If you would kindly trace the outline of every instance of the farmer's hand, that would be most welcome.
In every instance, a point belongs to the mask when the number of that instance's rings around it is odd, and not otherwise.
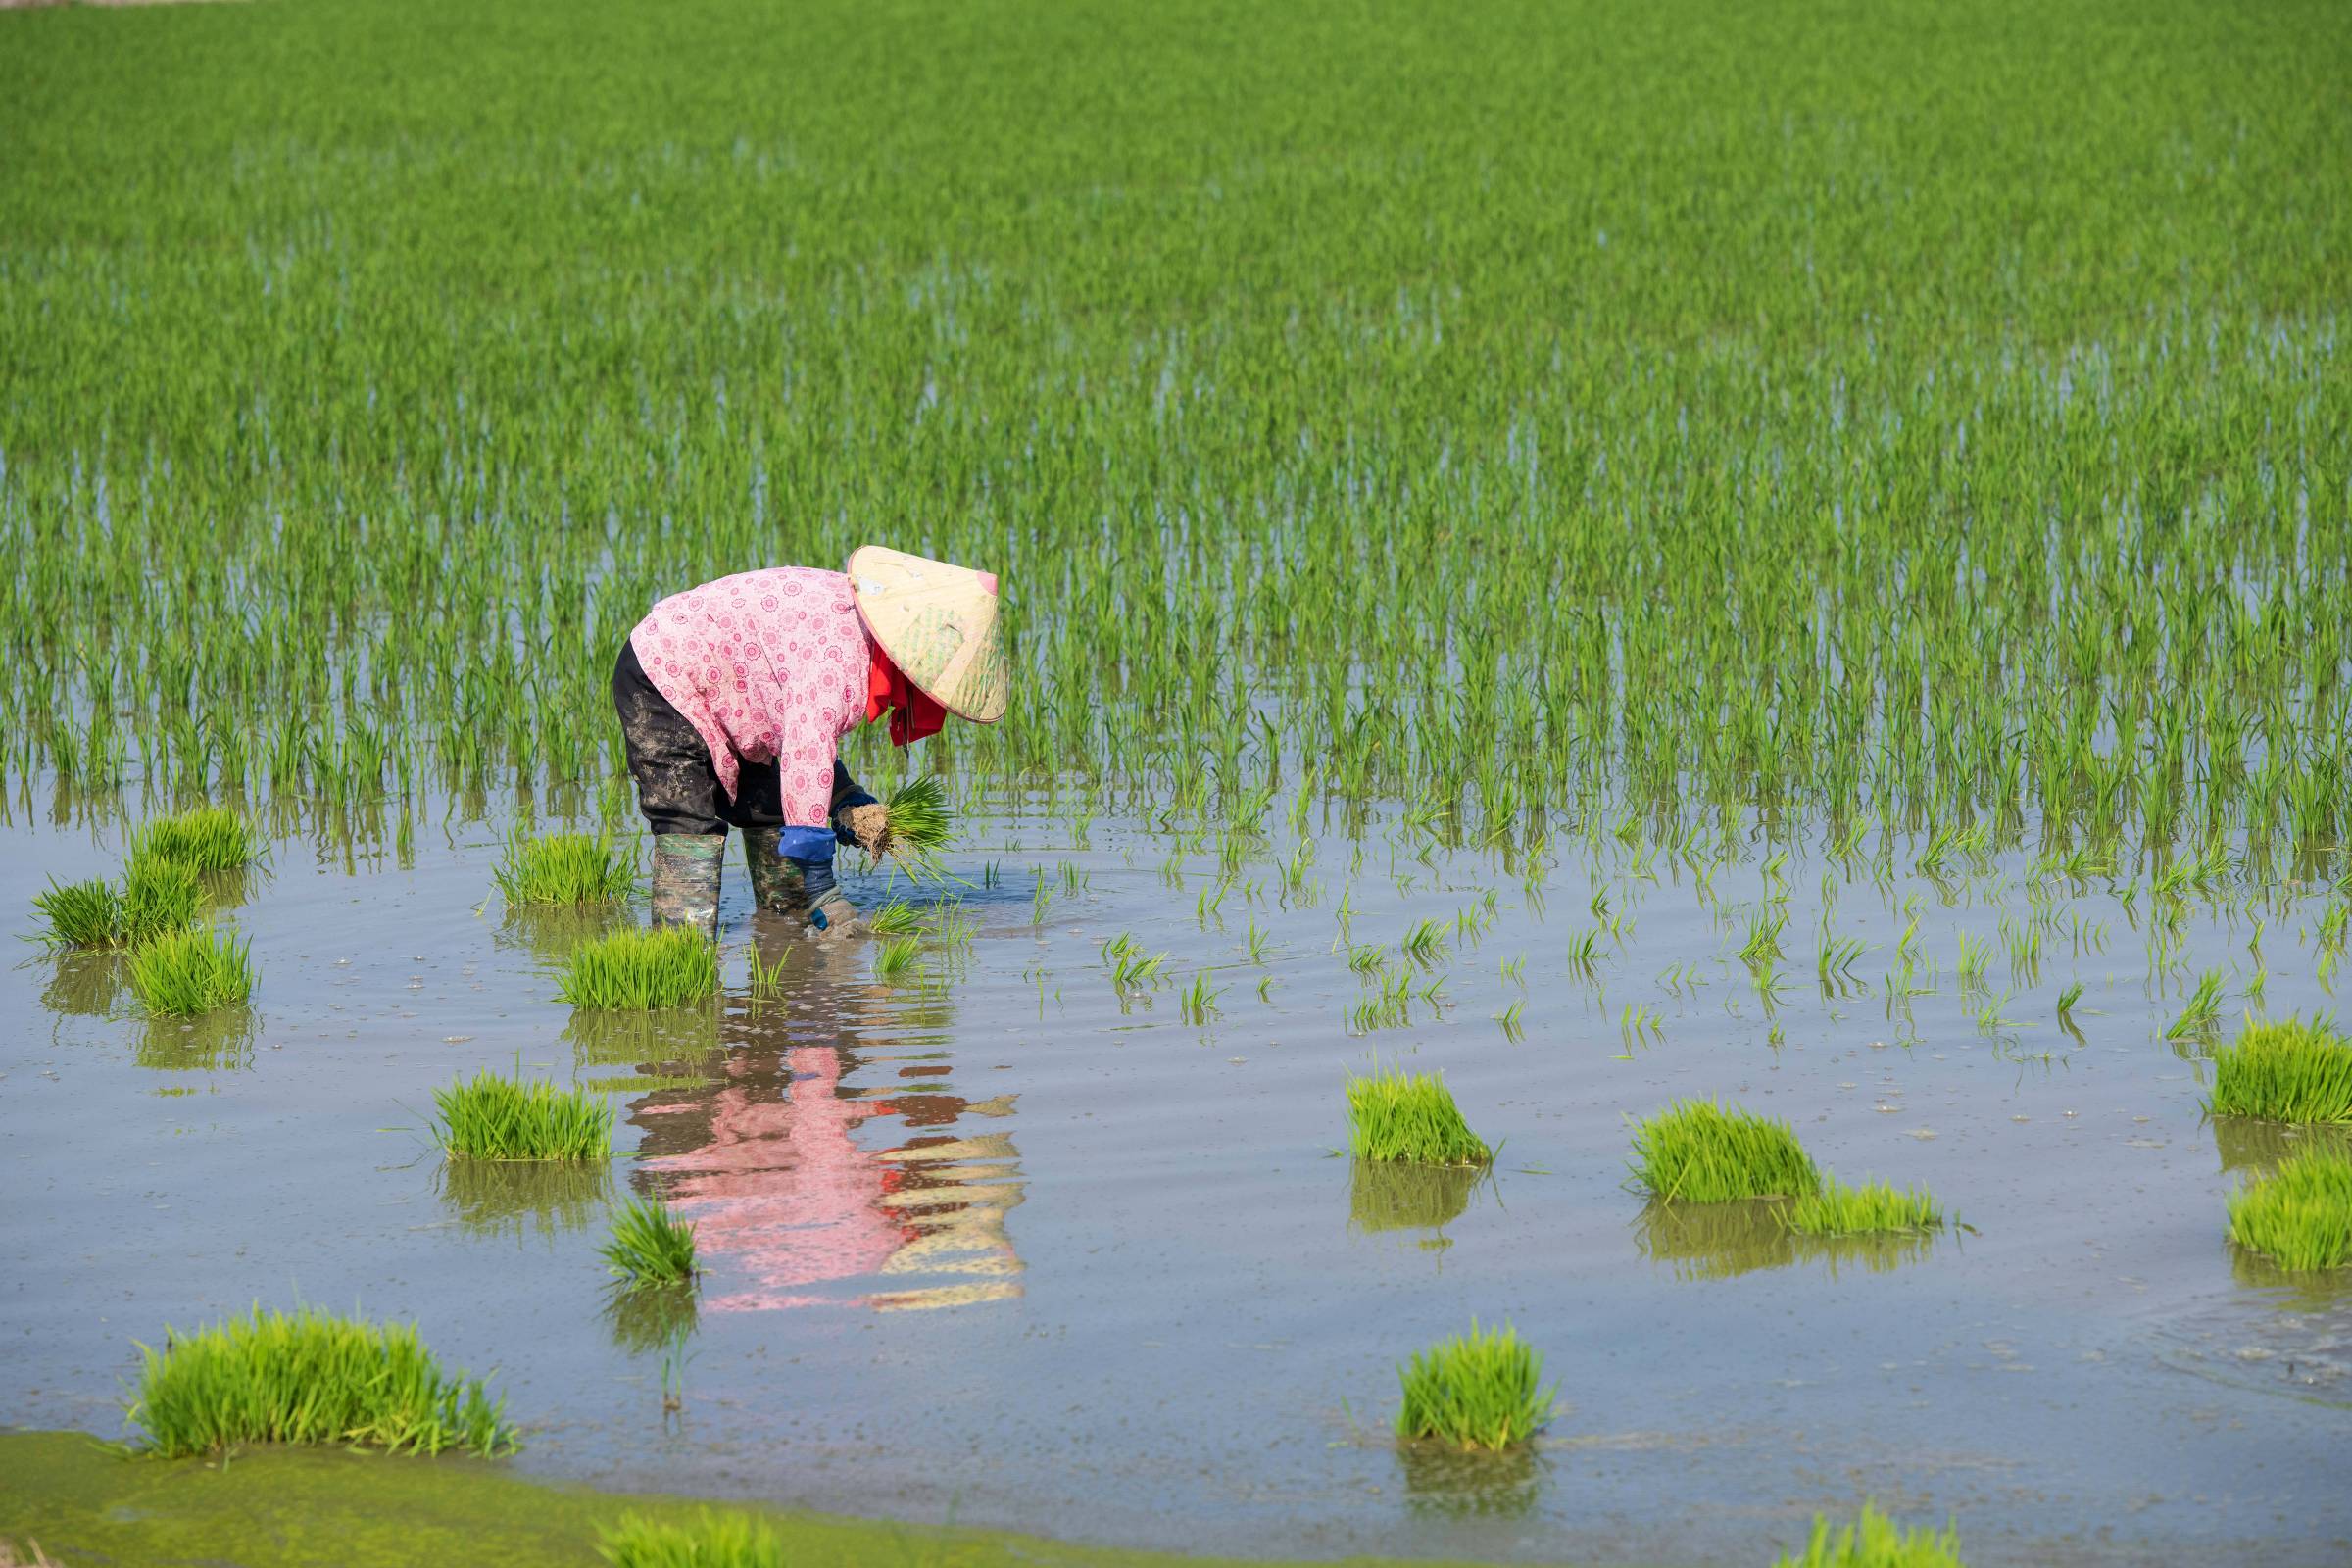
[[[888,810],[881,804],[869,803],[850,808],[841,813],[841,826],[847,829],[847,842],[861,848],[871,857],[879,858],[889,841]]]
[[[872,854],[872,846],[862,844],[854,827],[854,816],[860,808],[877,807],[876,798],[863,790],[837,760],[830,805],[829,819],[838,843],[845,847],[856,848],[864,847]]]
[[[867,927],[858,910],[836,888],[828,891],[811,906],[808,924],[804,928],[804,936],[814,941],[835,942],[865,934]]]

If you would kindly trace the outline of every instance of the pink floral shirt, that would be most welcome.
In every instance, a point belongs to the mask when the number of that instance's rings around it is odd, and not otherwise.
[[[662,600],[631,633],[632,645],[651,684],[694,726],[710,748],[718,779],[730,800],[737,792],[741,760],[777,762],[785,821],[801,828],[827,825],[838,738],[863,720],[871,655],[846,574],[818,569],[782,566],[723,577]]]

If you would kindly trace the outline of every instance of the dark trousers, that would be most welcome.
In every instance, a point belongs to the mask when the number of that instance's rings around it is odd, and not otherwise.
[[[738,791],[731,801],[720,785],[708,745],[697,730],[649,681],[631,645],[625,641],[612,676],[612,699],[621,723],[628,765],[638,791],[642,810],[654,834],[723,834],[730,825],[745,830],[784,826],[777,765],[739,760]],[[838,794],[845,776],[837,760],[835,786]]]

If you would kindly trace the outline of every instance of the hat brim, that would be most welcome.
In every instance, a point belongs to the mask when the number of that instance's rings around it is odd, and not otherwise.
[[[853,553],[845,566],[857,611],[868,634],[912,685],[953,714],[977,723],[997,723],[1008,706],[1009,676],[999,636],[998,598],[992,577],[975,570],[876,546],[864,546]]]

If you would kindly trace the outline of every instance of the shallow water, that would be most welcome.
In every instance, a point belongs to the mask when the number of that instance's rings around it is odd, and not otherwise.
[[[2198,1050],[2163,1042],[2182,977],[2152,993],[2135,917],[2104,885],[2053,890],[2062,909],[2110,926],[2104,954],[2054,943],[2037,977],[1991,976],[2001,1027],[1951,983],[1956,941],[2026,907],[2017,854],[1950,891],[1793,858],[1787,985],[1769,1007],[1733,951],[1758,865],[1694,878],[1603,842],[1566,841],[1536,901],[1502,863],[1375,821],[1357,868],[1336,823],[1313,851],[1314,902],[1283,905],[1270,844],[1202,929],[1195,901],[1216,879],[1213,847],[1164,870],[1174,841],[1105,818],[1074,849],[1069,821],[1010,811],[970,834],[972,941],[923,983],[877,983],[871,946],[817,951],[750,911],[739,864],[723,898],[730,998],[711,1013],[631,1020],[578,1018],[552,999],[551,961],[593,920],[504,915],[489,879],[505,820],[420,826],[410,864],[290,835],[225,903],[263,971],[253,1011],[190,1027],[138,1021],[108,961],[24,955],[0,976],[0,1135],[11,1201],[0,1207],[0,1404],[15,1424],[118,1432],[134,1341],[264,1300],[416,1318],[444,1358],[496,1374],[528,1437],[518,1469],[585,1480],[1165,1546],[1306,1554],[1358,1550],[1552,1560],[1755,1561],[1867,1494],[1917,1519],[1957,1518],[1972,1563],[2344,1561],[2352,1519],[2339,1469],[2352,1430],[2352,1291],[2270,1276],[2222,1241],[2226,1190],[2278,1155],[2278,1130],[2205,1122]],[[1662,1209],[1626,1189],[1626,1118],[1683,1095],[1720,1095],[1791,1120],[1826,1168],[1930,1186],[1966,1227],[1925,1242],[1869,1248],[1790,1240],[1765,1211]],[[1471,1319],[1509,1320],[1546,1355],[1563,1406],[1539,1454],[1494,1464],[1399,1450],[1387,1440],[1397,1358]],[[421,1129],[436,1085],[512,1065],[611,1087],[628,1158],[588,1173],[445,1168]],[[1504,1147],[1486,1180],[1357,1170],[1341,1157],[1343,1074],[1375,1059],[1444,1069],[1474,1128]],[[661,1194],[699,1225],[709,1275],[685,1321],[611,1297],[596,1251],[606,1200],[625,1188]],[[1446,920],[1442,992],[1397,1028],[1351,1030],[1364,988],[1333,946],[1346,892],[1354,940],[1389,948],[1421,916]],[[0,894],[24,928],[44,881],[113,871],[122,835],[16,802]],[[2318,906],[2280,883],[2264,939],[2273,1012],[2331,1005],[2308,937]],[[2251,973],[2247,908],[2194,906],[2186,965]],[[1890,1013],[1880,993],[1912,898],[1940,990]],[[1873,945],[1840,997],[1816,985],[1809,955],[1829,873],[1832,926]],[[1123,1000],[1099,950],[1122,931],[1169,958],[1167,985]],[[1594,878],[1629,930],[1585,979],[1561,955],[1593,915]],[[782,998],[750,1003],[742,949],[792,953]],[[1222,991],[1205,1024],[1185,1022],[1178,995],[1204,968]],[[1523,991],[1500,967],[1525,956],[1522,1037],[1493,1018]],[[2088,986],[2071,1037],[2052,1008],[2075,975]],[[1628,1004],[1656,1009],[1657,1031],[1620,1028]],[[1269,934],[1262,967],[1245,956],[1252,918]],[[1057,889],[1037,925],[1033,865]],[[1456,927],[1493,891],[1492,924]],[[685,1396],[664,1414],[665,1360]]]

